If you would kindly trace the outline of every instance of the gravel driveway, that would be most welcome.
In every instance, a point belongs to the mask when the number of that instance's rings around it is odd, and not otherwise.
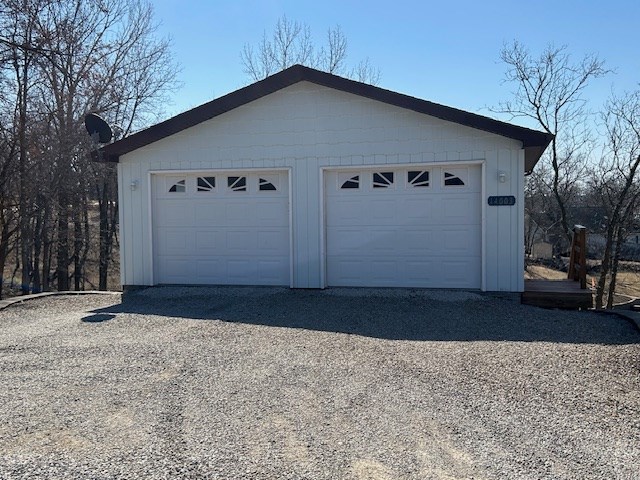
[[[625,320],[588,313],[549,311],[519,305],[513,297],[498,298],[461,292],[358,290],[297,291],[269,288],[154,288],[126,296],[122,304],[119,296],[49,297],[10,307],[0,313],[0,478],[111,479],[115,478],[388,479],[551,479],[559,478],[640,479],[640,333]]]

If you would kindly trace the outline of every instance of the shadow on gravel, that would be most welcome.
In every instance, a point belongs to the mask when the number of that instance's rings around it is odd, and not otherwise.
[[[121,304],[95,310],[83,322],[102,322],[122,313],[217,321],[342,333],[394,340],[436,341],[509,341],[606,344],[629,344],[640,343],[640,333],[627,321],[618,317],[582,312],[547,310],[522,305],[513,297],[507,298],[462,294],[458,300],[438,301],[438,293],[419,291],[395,293],[360,290],[356,293],[345,290],[292,290],[281,288],[231,288],[219,287],[172,290],[168,287],[159,287],[123,295]]]
[[[115,314],[101,313],[95,313],[95,314],[87,316],[83,318],[82,317],[82,322],[89,323],[101,323],[112,319],[115,318]]]

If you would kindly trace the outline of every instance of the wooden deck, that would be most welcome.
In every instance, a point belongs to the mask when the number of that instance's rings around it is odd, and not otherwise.
[[[588,289],[580,289],[580,282],[569,280],[525,280],[525,290],[521,295],[521,303],[525,304],[547,308],[576,309],[581,309],[592,308],[593,304],[593,300],[592,291]]]

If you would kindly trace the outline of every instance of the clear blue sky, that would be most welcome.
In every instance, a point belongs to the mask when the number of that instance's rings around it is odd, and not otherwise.
[[[165,113],[173,115],[240,88],[250,82],[242,70],[240,51],[245,43],[257,44],[265,30],[269,33],[281,15],[308,24],[317,44],[322,43],[328,27],[340,25],[348,40],[348,64],[354,64],[366,57],[382,71],[381,87],[474,112],[490,115],[486,107],[509,98],[510,87],[501,83],[505,68],[499,61],[499,53],[503,43],[518,39],[536,53],[547,44],[566,45],[576,59],[587,53],[597,53],[616,73],[595,82],[588,92],[593,108],[598,108],[613,88],[618,91],[640,88],[640,41],[637,33],[640,16],[640,2],[636,0],[589,0],[521,1],[517,0],[455,1],[342,1],[328,0],[311,2],[282,0],[248,1],[154,0],[156,21],[160,23],[159,35],[171,36],[174,51],[181,68],[179,79],[183,84]]]

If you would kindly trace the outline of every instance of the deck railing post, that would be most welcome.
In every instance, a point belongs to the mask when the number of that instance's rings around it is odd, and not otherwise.
[[[574,225],[573,234],[570,256],[568,274],[568,278],[575,281],[580,281],[580,289],[586,289],[586,274],[587,270],[586,259],[586,227],[579,225]]]
[[[580,250],[579,263],[580,267],[579,274],[579,278],[581,289],[586,289],[586,275],[587,271],[586,258],[586,251],[587,247],[586,240],[586,228],[581,226],[575,226],[579,229],[578,231],[580,242]]]

